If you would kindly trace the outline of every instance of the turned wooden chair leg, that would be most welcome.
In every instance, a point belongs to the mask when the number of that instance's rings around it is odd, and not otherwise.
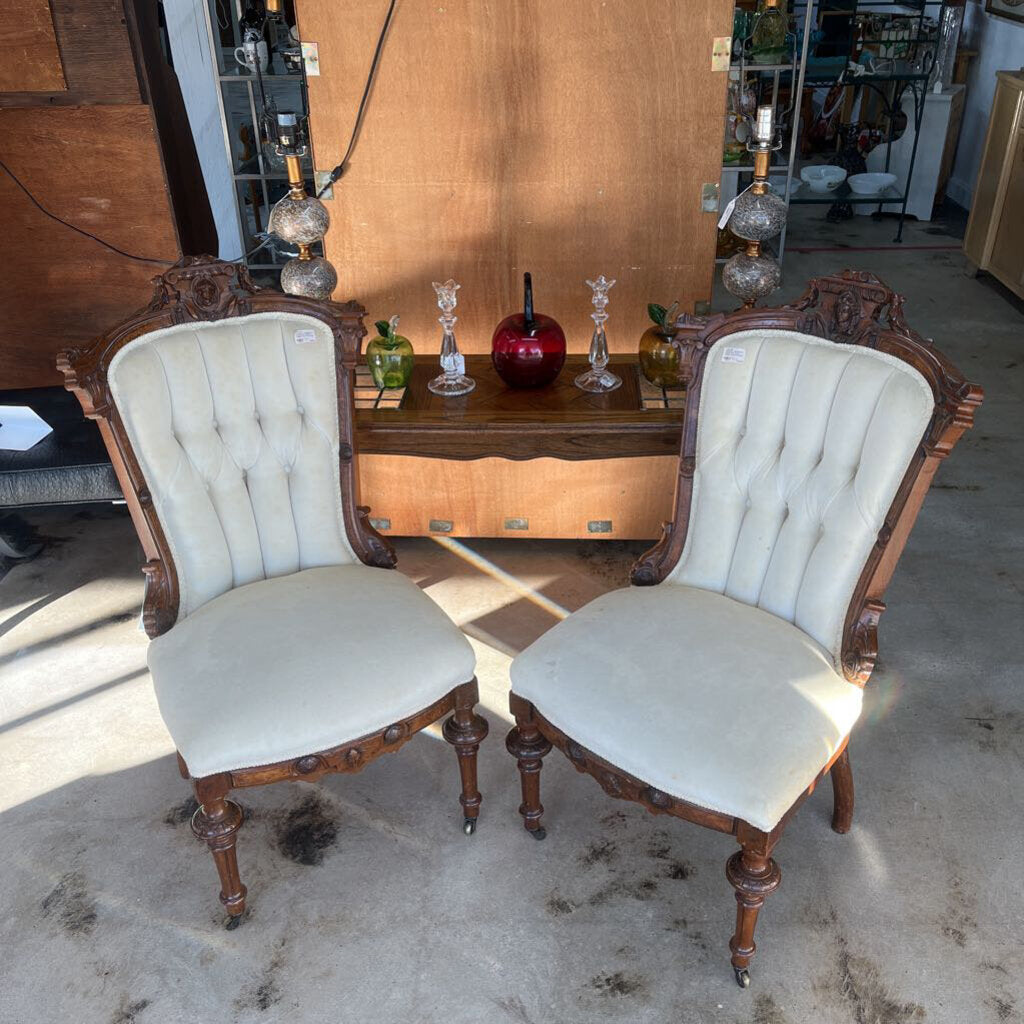
[[[464,832],[471,836],[475,831],[482,797],[477,787],[477,756],[480,744],[489,732],[488,722],[473,710],[478,698],[477,687],[475,681],[457,695],[454,714],[445,721],[442,731],[445,740],[454,746],[458,759],[462,789],[460,800],[464,815]]]
[[[191,825],[194,836],[206,843],[213,855],[221,883],[220,900],[229,915],[228,930],[237,927],[245,910],[246,888],[240,880],[236,854],[236,837],[243,820],[243,812],[238,804],[225,798],[229,788],[220,776],[195,780],[196,797],[200,805],[193,816]]]
[[[552,749],[550,743],[540,732],[532,717],[532,706],[523,702],[512,707],[517,724],[507,735],[506,748],[517,760],[520,775],[523,801],[519,809],[524,821],[524,827],[536,840],[543,840],[547,834],[541,823],[544,808],[540,801],[540,775],[543,757]]]
[[[777,888],[781,880],[780,869],[761,843],[745,845],[728,860],[726,870],[727,878],[736,890],[737,911],[735,932],[729,944],[732,955],[731,961],[738,984],[744,988],[749,987],[750,979],[748,968],[756,950],[754,933],[759,912],[767,896]]]
[[[834,800],[834,809],[831,827],[836,833],[845,834],[851,829],[854,810],[854,787],[848,749],[848,746],[837,759],[830,770]]]

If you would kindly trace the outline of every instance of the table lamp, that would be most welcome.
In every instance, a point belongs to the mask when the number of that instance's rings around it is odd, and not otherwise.
[[[291,111],[277,114],[275,151],[285,159],[290,192],[272,208],[267,229],[284,241],[298,246],[299,254],[284,265],[281,274],[281,288],[288,293],[321,300],[330,298],[337,284],[337,274],[330,261],[312,254],[311,246],[324,237],[330,221],[329,212],[318,198],[306,195],[300,160],[308,148],[297,115]]]
[[[753,184],[736,198],[728,224],[733,234],[747,242],[745,249],[729,258],[723,268],[723,283],[730,293],[743,300],[744,307],[751,308],[755,301],[777,288],[781,280],[781,270],[777,261],[761,252],[762,242],[779,234],[785,225],[787,213],[786,203],[770,189],[768,177],[771,152],[781,147],[781,138],[773,123],[773,108],[769,105],[758,106],[751,139],[747,146],[754,156]]]

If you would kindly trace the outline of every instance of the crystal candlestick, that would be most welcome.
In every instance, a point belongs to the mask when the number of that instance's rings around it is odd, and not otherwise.
[[[592,302],[596,310],[590,315],[596,325],[589,352],[589,360],[591,369],[575,377],[575,385],[582,390],[593,393],[600,393],[612,391],[621,385],[621,379],[606,369],[609,359],[609,355],[604,324],[608,318],[606,308],[608,301],[608,292],[615,283],[614,279],[609,281],[602,275],[595,281],[586,280],[586,284],[593,290]]]
[[[442,373],[428,383],[428,388],[432,393],[447,397],[455,397],[467,394],[475,388],[475,381],[464,373],[464,358],[459,352],[454,334],[454,328],[457,318],[454,313],[457,303],[456,291],[461,287],[452,279],[444,283],[432,282],[437,295],[438,307],[443,311],[439,321],[443,329],[443,334],[440,358]]]

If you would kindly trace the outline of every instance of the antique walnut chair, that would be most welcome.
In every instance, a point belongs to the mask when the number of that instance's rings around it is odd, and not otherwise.
[[[143,625],[152,639],[148,660],[162,716],[176,745],[182,775],[193,780],[198,806],[191,829],[213,852],[230,927],[240,922],[247,892],[238,875],[235,844],[243,813],[228,791],[283,780],[313,781],[330,772],[355,773],[379,756],[396,750],[423,728],[449,714],[442,733],[458,754],[466,832],[473,833],[481,801],[476,779],[477,751],[488,725],[473,709],[478,699],[472,648],[459,630],[417,586],[396,571],[393,548],[371,528],[356,498],[352,377],[364,331],[359,305],[318,302],[254,287],[243,267],[206,258],[187,259],[158,279],[151,304],[85,350],[63,352],[58,363],[88,417],[97,419],[147,557]]]
[[[524,826],[536,839],[544,838],[539,788],[542,759],[555,745],[611,795],[733,835],[741,847],[726,864],[738,905],[731,960],[738,983],[747,987],[757,912],[781,881],[772,853],[790,817],[827,773],[834,790],[833,830],[844,834],[851,826],[854,794],[847,744],[876,658],[876,631],[884,592],[934,473],[971,421],[983,394],[902,319],[902,300],[871,274],[849,272],[819,279],[792,306],[681,320],[689,378],[674,517],[658,543],[632,567],[632,587],[603,595],[543,635],[512,662],[510,706],[517,723],[506,740],[521,772]]]

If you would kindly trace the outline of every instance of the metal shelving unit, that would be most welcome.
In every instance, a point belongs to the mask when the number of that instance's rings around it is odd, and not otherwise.
[[[803,86],[831,86],[840,83],[845,89],[863,87],[872,91],[881,99],[888,124],[884,170],[889,172],[898,113],[903,111],[903,99],[908,89],[913,97],[914,109],[913,123],[914,134],[906,180],[873,196],[854,194],[845,183],[835,192],[822,196],[800,185],[789,201],[796,203],[831,203],[874,204],[879,214],[884,206],[900,204],[899,225],[894,241],[901,242],[921,127],[925,110],[925,99],[935,60],[939,36],[926,35],[923,23],[929,9],[934,9],[937,24],[941,26],[944,9],[951,5],[948,0],[919,0],[903,3],[898,0],[871,0],[863,11],[855,1],[848,11],[836,12],[836,16],[849,18],[851,33],[849,41],[851,52],[856,44],[876,44],[925,48],[914,64],[895,58],[883,58],[891,61],[893,69],[884,73],[868,72],[857,74],[845,69],[838,74],[805,76]],[[852,35],[858,14],[883,12],[887,9],[898,9],[900,14],[910,20],[917,19],[917,28],[913,37],[887,39],[860,38],[856,41]],[[806,8],[805,22],[817,0],[796,0],[793,9]]]
[[[239,240],[243,254],[251,251],[266,237],[266,223],[273,205],[288,191],[284,161],[260,141],[260,118],[265,101],[280,111],[291,110],[304,117],[308,110],[305,77],[300,59],[295,59],[296,44],[289,40],[287,24],[268,22],[264,37],[268,44],[268,70],[256,73],[238,63],[234,52],[242,45],[242,0],[206,0],[208,42],[218,85],[218,97],[225,148],[232,174],[238,216]],[[277,285],[281,268],[297,251],[275,239],[245,262],[260,284]],[[313,170],[310,156],[303,157],[303,169],[308,173],[307,192],[313,193]],[[313,246],[315,254],[322,255],[320,244]],[[285,51],[292,51],[290,58],[285,58]]]
[[[827,72],[808,69],[808,54],[815,23],[815,12],[820,10],[819,0],[793,0],[791,15],[803,29],[795,35],[792,61],[776,65],[761,65],[742,59],[732,63],[730,70],[740,72],[741,78],[753,74],[772,76],[771,101],[776,110],[776,123],[784,123],[788,135],[784,147],[786,158],[770,166],[770,177],[778,179],[776,188],[788,204],[832,204],[836,202],[883,207],[899,204],[900,210],[896,241],[901,241],[914,164],[925,105],[924,101],[935,58],[935,38],[924,31],[924,20],[930,10],[940,24],[943,12],[951,0],[924,0],[902,3],[897,0],[876,0],[864,6],[874,13],[896,8],[909,19],[916,19],[917,27],[912,36],[898,39],[853,38],[857,15],[866,13],[855,0],[848,10],[832,12],[833,16],[847,18],[850,26],[849,48],[852,54],[856,44],[898,45],[914,48],[925,47],[916,65],[893,59],[893,70],[883,73],[866,72],[855,75],[844,69]],[[845,183],[836,191],[824,194],[813,192],[795,176],[800,129],[800,107],[805,88],[837,85],[868,88],[881,98],[888,123],[885,170],[889,171],[898,113],[902,110],[903,99],[909,89],[914,101],[913,123],[914,139],[905,182],[870,196],[855,194]],[[778,110],[780,76],[791,75],[791,104],[785,111]],[[722,174],[751,174],[753,166],[722,163]],[[785,227],[777,242],[777,257],[781,259],[785,253],[786,233]],[[732,197],[723,186],[723,203]],[[743,190],[744,184],[737,180],[735,194]]]

